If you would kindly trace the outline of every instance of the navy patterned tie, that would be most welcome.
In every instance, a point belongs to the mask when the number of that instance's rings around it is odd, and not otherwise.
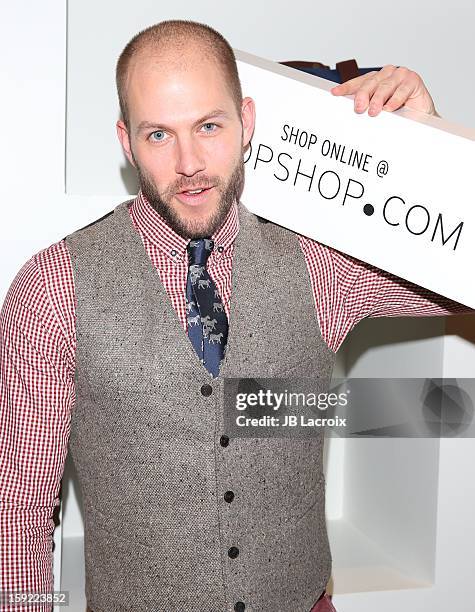
[[[189,264],[188,271],[186,293],[186,304],[188,331],[188,335],[197,354],[204,365],[214,377],[218,376],[221,361],[224,356],[228,333],[228,320],[218,291],[206,268],[207,260],[214,247],[214,241],[208,237],[190,241],[187,247]]]

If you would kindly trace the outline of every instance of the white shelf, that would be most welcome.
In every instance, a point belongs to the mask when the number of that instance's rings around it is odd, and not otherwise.
[[[432,587],[433,583],[412,577],[402,572],[396,560],[382,550],[379,545],[354,526],[342,519],[327,521],[328,532],[333,561],[333,567],[330,591],[336,594],[342,594],[375,591],[423,588]]]

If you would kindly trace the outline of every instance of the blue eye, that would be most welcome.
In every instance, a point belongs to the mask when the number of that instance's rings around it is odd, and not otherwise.
[[[154,132],[150,135],[150,137],[151,139],[158,142],[163,140],[164,134],[165,134],[163,130],[158,130]],[[155,138],[156,135],[162,136],[162,137]]]
[[[217,127],[217,125],[213,123],[206,123],[202,126],[205,127]],[[213,129],[211,130],[204,130],[208,132],[216,131]]]

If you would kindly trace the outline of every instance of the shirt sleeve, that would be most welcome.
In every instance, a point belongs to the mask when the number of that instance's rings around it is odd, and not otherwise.
[[[435,316],[475,312],[470,308],[341,252],[306,237],[300,236],[300,244],[305,257],[311,281],[318,318],[323,338],[331,349],[335,351],[340,347],[346,336],[357,323],[366,317]]]
[[[60,488],[69,437],[71,411],[74,399],[74,298],[69,257],[63,240],[37,254],[24,264],[9,287],[0,315],[0,591],[50,592],[53,588],[52,559],[53,511],[59,503]],[[3,612],[22,609],[49,610],[51,606],[37,604],[34,608],[1,606]]]

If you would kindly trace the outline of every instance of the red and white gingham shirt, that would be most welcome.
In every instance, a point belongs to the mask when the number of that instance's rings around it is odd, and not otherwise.
[[[74,378],[76,337],[75,332],[75,295],[71,262],[65,241],[61,240],[36,254],[24,264],[10,286],[0,316],[0,590],[39,591],[45,592],[53,589],[52,554],[53,510],[59,503],[59,493],[70,430],[70,418],[75,400]],[[465,307],[303,236],[298,236],[312,284],[316,312],[323,338],[332,351],[337,351],[349,331],[364,317],[441,315],[467,311]],[[185,303],[187,269],[186,240],[174,232],[139,192],[130,209],[131,219],[144,244],[145,251],[159,275],[186,333],[187,329]],[[236,202],[222,226],[214,236],[215,248],[208,259],[208,270],[218,288],[228,317],[229,311],[234,240],[239,228]]]

